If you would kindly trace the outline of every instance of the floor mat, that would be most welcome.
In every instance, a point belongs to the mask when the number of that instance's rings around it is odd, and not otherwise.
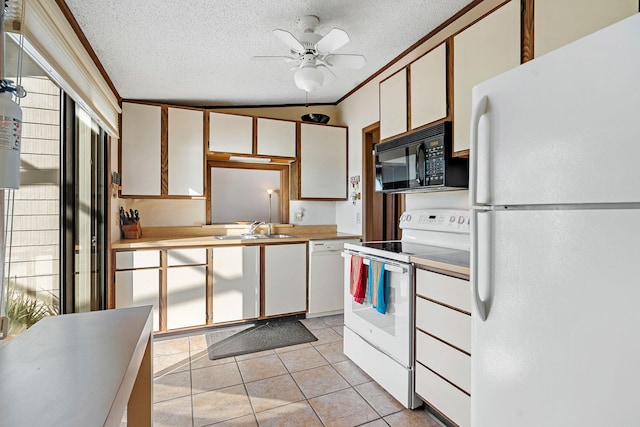
[[[299,320],[268,320],[255,325],[231,327],[207,333],[206,338],[208,349],[209,359],[212,360],[288,346],[316,341],[318,340]]]

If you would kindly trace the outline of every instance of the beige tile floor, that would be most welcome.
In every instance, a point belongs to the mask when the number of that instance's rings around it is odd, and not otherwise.
[[[429,413],[422,410],[406,410],[375,382],[343,354],[342,341],[343,316],[338,315],[303,320],[304,325],[318,338],[316,342],[211,361],[208,357],[204,334],[157,340],[154,344],[154,415],[156,427],[251,426],[367,426],[371,427],[394,426],[441,426]]]

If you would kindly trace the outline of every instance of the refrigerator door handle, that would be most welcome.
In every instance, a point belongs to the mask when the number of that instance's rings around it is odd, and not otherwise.
[[[473,108],[470,133],[471,137],[470,144],[470,153],[471,157],[470,166],[470,190],[471,206],[486,206],[486,204],[480,203],[479,204],[477,196],[478,164],[478,135],[480,118],[486,113],[487,109],[488,99],[485,94]]]
[[[479,224],[478,220],[479,212],[476,210],[472,210],[472,239],[471,262],[471,275],[470,275],[472,283],[473,299],[475,305],[477,309],[478,315],[482,321],[486,321],[488,316],[486,303],[481,298],[479,292],[479,272],[478,263],[479,259],[478,254],[478,232]]]

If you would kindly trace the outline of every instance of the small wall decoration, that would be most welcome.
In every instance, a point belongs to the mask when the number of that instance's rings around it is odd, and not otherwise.
[[[350,197],[351,200],[354,206],[356,204],[356,200],[360,200],[361,198],[360,185],[360,176],[359,175],[350,177],[350,182],[352,190]]]

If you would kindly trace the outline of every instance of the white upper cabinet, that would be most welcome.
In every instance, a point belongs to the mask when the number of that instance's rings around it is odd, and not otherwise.
[[[168,108],[168,195],[200,196],[204,194],[204,170],[204,115],[203,111],[174,108]]]
[[[156,106],[124,102],[122,106],[121,163],[120,169],[122,190],[122,195],[157,196],[161,194],[161,106]]]
[[[607,26],[638,12],[639,4],[637,0],[536,0],[534,10],[534,46],[535,58],[540,56]]]
[[[341,127],[301,123],[300,158],[300,197],[312,199],[346,199],[347,193],[347,128]]]
[[[476,84],[495,76],[519,65],[521,57],[520,12],[520,0],[512,0],[506,4],[458,34],[454,37],[453,48],[454,76],[453,125],[454,151],[469,150],[471,108],[471,90]]]
[[[266,155],[286,157],[296,157],[296,123],[291,121],[262,118],[257,118],[257,154],[262,155]]]
[[[398,135],[407,131],[407,70],[404,68],[380,83],[379,90],[380,118],[380,138],[381,140]]]
[[[446,44],[443,43],[414,62],[410,66],[410,126],[412,130],[435,121],[445,118],[447,114]]]
[[[248,116],[243,116],[230,114],[210,112],[210,119],[209,150],[215,152],[235,153],[246,154],[252,154],[253,150],[253,118]]]

